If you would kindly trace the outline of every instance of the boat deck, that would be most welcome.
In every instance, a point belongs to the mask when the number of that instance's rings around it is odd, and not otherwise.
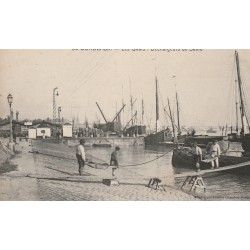
[[[184,172],[186,173],[175,174],[174,176],[178,178],[192,176],[199,176],[210,173],[219,172],[223,171],[230,170],[242,167],[249,166],[250,168],[250,161],[246,161],[248,162],[243,162],[241,163],[228,166],[212,169],[208,169],[199,171],[199,172],[194,171]]]

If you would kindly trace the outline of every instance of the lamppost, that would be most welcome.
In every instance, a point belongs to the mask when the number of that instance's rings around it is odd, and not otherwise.
[[[12,123],[12,111],[11,106],[13,101],[13,97],[10,93],[7,97],[8,102],[10,107],[10,138],[9,142],[12,143],[13,143],[13,138]]]
[[[61,107],[58,107],[58,123],[61,124],[60,113],[62,111]]]
[[[16,111],[16,121],[18,121],[19,113],[19,111]]]
[[[58,90],[56,95],[56,91],[58,88],[57,87],[53,89],[53,124],[57,123],[56,122],[56,96],[59,96],[58,92]]]

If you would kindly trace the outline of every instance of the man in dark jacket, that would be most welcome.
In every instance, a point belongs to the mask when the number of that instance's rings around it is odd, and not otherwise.
[[[110,166],[114,166],[112,168],[112,176],[116,176],[114,174],[114,172],[118,167],[119,163],[118,165],[117,154],[120,149],[120,147],[116,146],[115,149],[116,150],[112,152],[110,162]]]

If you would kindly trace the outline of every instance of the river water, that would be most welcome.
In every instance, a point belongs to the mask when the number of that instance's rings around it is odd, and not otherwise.
[[[163,180],[167,185],[180,188],[184,180],[184,179],[174,178],[174,173],[179,173],[193,170],[195,169],[177,169],[173,167],[171,162],[172,156],[172,151],[170,147],[163,148],[155,147],[146,148],[143,146],[123,146],[119,152],[119,163],[121,167],[129,171],[133,171],[135,178],[137,175],[146,178],[157,177]],[[248,175],[236,172],[231,172],[229,173],[224,171],[215,173],[208,174],[203,177],[206,187],[206,192],[202,189],[198,188],[193,193],[198,197],[205,200],[250,200],[250,174]],[[94,157],[98,157],[99,160],[107,163],[114,148],[96,148],[92,147],[90,148],[86,148],[87,153]],[[190,187],[187,186],[183,191],[189,191]],[[135,166],[127,166],[130,165],[135,165],[137,164],[142,164]],[[152,161],[153,162],[145,163],[145,162]],[[133,178],[132,174],[131,178]]]
[[[118,154],[119,167],[120,171],[117,169],[117,178],[126,178],[130,180],[142,179],[146,181],[153,177],[159,177],[166,185],[180,189],[184,181],[184,178],[175,178],[174,173],[181,173],[187,171],[193,171],[196,169],[177,169],[173,167],[171,162],[172,158],[172,147],[154,147],[146,148],[143,146],[120,146],[121,149]],[[250,174],[244,174],[237,171],[233,172],[232,169],[230,173],[225,171],[212,173],[204,175],[203,179],[206,186],[206,193],[202,188],[198,188],[192,194],[204,200],[250,200]],[[59,155],[73,159],[75,158],[75,146],[67,146],[62,144],[46,143],[40,143],[38,148],[35,147],[34,150],[38,150],[45,153],[54,155]],[[87,157],[96,163],[109,163],[111,154],[115,148],[95,147],[93,146],[89,147],[85,146],[85,149]],[[186,186],[184,189],[185,192],[189,192],[190,186]],[[77,166],[76,160],[74,165]]]

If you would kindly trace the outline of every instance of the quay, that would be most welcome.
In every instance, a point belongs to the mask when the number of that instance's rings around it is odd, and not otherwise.
[[[120,185],[111,187],[103,184],[102,180],[110,177],[110,172],[89,167],[84,170],[83,176],[79,176],[77,162],[69,161],[58,158],[47,157],[43,155],[28,153],[31,151],[47,150],[51,152],[64,154],[67,152],[68,146],[61,144],[48,143],[36,140],[30,142],[20,141],[16,148],[17,154],[8,163],[15,166],[15,171],[6,172],[0,175],[1,188],[0,195],[0,200],[6,200],[10,201],[17,200],[28,200],[35,201],[39,200],[52,201],[134,201],[157,201],[198,200],[193,196],[166,184],[163,190],[157,190],[147,187],[149,179],[142,175],[137,174],[131,169],[125,169],[119,168],[120,174],[118,177]]]

